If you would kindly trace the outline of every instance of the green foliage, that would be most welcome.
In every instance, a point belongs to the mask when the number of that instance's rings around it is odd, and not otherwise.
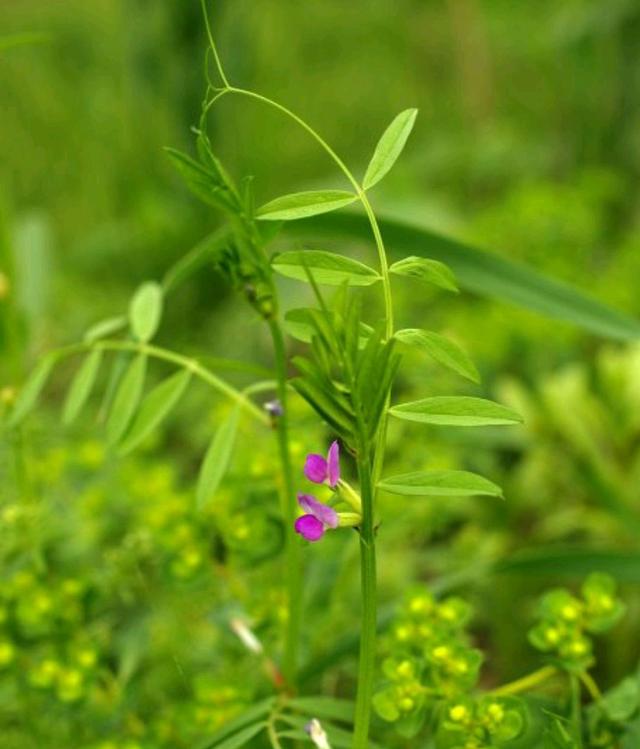
[[[99,371],[100,366],[102,359],[102,350],[96,349],[88,354],[78,370],[70,386],[64,406],[63,413],[63,423],[69,424],[77,417],[90,395]]]
[[[458,288],[454,274],[444,263],[426,258],[415,256],[410,256],[392,264],[390,268],[390,272],[397,275],[410,277],[452,292],[457,292]]]
[[[395,118],[382,135],[377,145],[374,153],[368,166],[362,183],[365,190],[369,189],[379,182],[391,169],[399,157],[413,129],[418,112],[416,109],[409,109],[402,112]]]
[[[129,311],[129,318],[131,330],[134,337],[142,343],[146,343],[155,335],[161,320],[163,300],[161,287],[155,282],[147,282],[138,289],[132,299]]]
[[[141,353],[136,356],[129,364],[117,387],[106,424],[106,434],[108,443],[113,446],[124,436],[135,414],[142,396],[147,367],[147,356]]]
[[[236,407],[223,421],[214,434],[201,466],[196,489],[196,506],[201,509],[211,502],[227,469],[231,456],[238,427],[239,413]]]
[[[166,379],[146,395],[140,405],[135,418],[122,443],[119,448],[120,454],[126,454],[136,447],[161,424],[178,402],[188,386],[192,376],[191,370],[186,369],[180,371]]]
[[[310,273],[316,283],[330,285],[339,286],[346,283],[352,286],[368,286],[381,280],[380,275],[373,269],[348,257],[321,251],[304,250],[281,253],[275,256],[272,262],[273,269],[282,275],[299,280],[306,281]]]
[[[391,407],[389,413],[399,419],[436,425],[469,427],[478,426],[497,426],[521,423],[522,419],[515,411],[499,404],[480,398],[470,397],[440,396]]]
[[[394,335],[396,339],[405,344],[424,351],[437,362],[474,382],[479,382],[480,376],[474,364],[469,357],[459,346],[449,339],[439,334],[429,331],[414,329],[398,330]]]
[[[319,190],[292,194],[277,198],[262,206],[256,211],[256,216],[263,221],[289,221],[296,220],[330,212],[351,204],[357,200],[357,196],[349,192],[341,190]]]
[[[390,493],[408,496],[431,496],[452,497],[473,495],[502,496],[501,488],[487,479],[467,471],[419,471],[385,478],[378,484],[381,489]]]

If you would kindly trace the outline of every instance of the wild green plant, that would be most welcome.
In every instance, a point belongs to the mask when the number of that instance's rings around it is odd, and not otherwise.
[[[452,292],[458,289],[452,272],[443,263],[411,255],[391,265],[370,195],[400,157],[416,121],[417,111],[410,108],[398,114],[380,138],[361,181],[331,147],[308,123],[288,108],[256,92],[230,84],[214,42],[203,1],[209,41],[206,63],[208,85],[196,134],[196,157],[168,148],[168,153],[192,193],[223,215],[227,223],[169,270],[162,283],[146,282],[134,294],[127,315],[104,321],[88,331],[84,341],[54,352],[41,362],[15,403],[9,422],[16,428],[32,408],[54,365],[70,355],[86,355],[68,391],[63,413],[65,423],[73,422],[89,398],[108,354],[115,355],[104,404],[106,439],[123,456],[137,447],[166,419],[194,381],[200,381],[232,401],[234,408],[212,438],[201,465],[195,493],[199,508],[213,502],[231,456],[240,416],[249,417],[260,427],[273,430],[280,460],[281,514],[286,530],[283,568],[288,610],[283,629],[281,665],[272,666],[279,695],[257,704],[207,742],[206,747],[240,747],[265,732],[274,749],[284,740],[305,737],[299,720],[286,711],[321,710],[322,703],[297,696],[300,639],[304,628],[302,538],[313,543],[339,528],[355,529],[359,538],[361,585],[360,648],[352,737],[333,731],[329,739],[337,746],[350,745],[355,749],[376,745],[369,739],[372,705],[389,721],[416,715],[413,732],[425,718],[426,692],[438,701],[454,699],[435,728],[437,746],[500,746],[520,733],[524,722],[519,707],[508,698],[477,699],[468,693],[475,685],[481,658],[461,630],[465,616],[464,604],[449,600],[435,608],[445,640],[424,654],[419,667],[410,660],[389,659],[383,669],[391,684],[375,697],[377,638],[377,536],[385,527],[378,509],[380,492],[406,497],[502,496],[498,485],[468,471],[434,470],[385,475],[388,419],[454,427],[515,425],[522,420],[514,410],[479,397],[434,396],[391,405],[403,347],[413,347],[470,381],[480,381],[476,368],[460,347],[435,331],[395,327],[392,278],[408,279]],[[322,148],[351,187],[291,193],[255,208],[251,178],[236,182],[216,156],[207,132],[207,114],[229,95],[260,102],[295,122]],[[213,264],[270,331],[274,371],[244,389],[236,388],[198,360],[153,344],[170,291],[204,264]],[[270,247],[286,224],[352,206],[360,206],[368,219],[378,267],[314,247],[275,252]],[[326,458],[313,452],[299,468],[310,482],[329,487],[326,502],[298,489],[291,452],[290,412],[293,392],[299,394],[333,436]],[[277,274],[309,284],[318,306],[284,311],[276,282]],[[147,367],[151,361],[164,362],[175,370],[144,396]],[[345,480],[341,462],[345,455],[355,464],[357,488]],[[307,345],[303,355],[289,359],[286,334]],[[257,656],[263,651],[247,629],[238,629],[244,642]],[[328,745],[323,729],[312,723],[308,731],[317,746]],[[330,711],[345,716],[344,706],[334,704]],[[325,286],[337,288],[331,299],[320,288]],[[420,681],[426,671],[435,688]],[[255,398],[267,393],[269,398],[257,406]],[[278,730],[281,721],[289,722],[290,730]],[[210,60],[219,81],[210,78]],[[298,374],[289,378],[291,364]]]

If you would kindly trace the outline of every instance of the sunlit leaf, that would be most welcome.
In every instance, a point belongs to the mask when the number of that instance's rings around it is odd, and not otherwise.
[[[325,190],[321,191],[309,191],[286,195],[269,202],[257,210],[256,217],[262,220],[281,221],[287,221],[299,219],[330,212],[351,204],[358,199],[356,195],[350,192],[341,190]]]
[[[391,265],[389,269],[393,274],[415,278],[419,280],[436,286],[449,291],[458,292],[458,287],[453,272],[444,263],[431,259],[415,256],[410,256]]]
[[[196,504],[199,510],[204,508],[213,498],[228,467],[236,438],[239,418],[239,409],[235,407],[229,415],[218,428],[213,437],[206,453],[200,471],[196,491]]]
[[[363,182],[363,186],[365,190],[370,188],[380,181],[391,169],[400,155],[413,128],[418,113],[418,109],[408,109],[396,116],[380,138],[366,172]]]
[[[20,424],[34,407],[44,386],[50,375],[56,360],[55,355],[51,354],[42,359],[35,368],[20,392],[17,398],[8,421],[9,426],[14,427]]]
[[[63,409],[63,424],[69,424],[77,417],[87,400],[93,388],[99,369],[102,359],[102,351],[99,349],[93,349],[85,359],[76,374],[69,389],[68,393]]]
[[[131,427],[120,447],[119,453],[125,454],[131,451],[143,441],[168,415],[175,406],[184,392],[191,378],[192,373],[185,369],[169,377],[154,388],[143,400]]]
[[[389,413],[397,418],[409,421],[440,425],[473,427],[474,426],[486,426],[509,425],[521,423],[522,419],[516,412],[509,408],[485,399],[473,397],[439,396],[394,406],[389,409]]]
[[[388,493],[410,496],[460,496],[477,495],[502,496],[502,488],[485,478],[469,471],[419,471],[390,477],[379,482],[378,487]]]
[[[134,337],[141,342],[147,342],[154,336],[158,328],[162,314],[163,300],[163,294],[161,286],[154,282],[146,282],[139,287],[132,299],[129,311],[130,326]]]
[[[119,383],[112,402],[106,425],[106,434],[108,443],[113,446],[120,440],[128,427],[138,406],[142,393],[146,371],[147,358],[141,353],[131,362]]]
[[[318,284],[339,285],[345,283],[354,286],[367,286],[378,282],[381,278],[377,271],[360,262],[345,256],[328,252],[315,250],[301,250],[281,253],[272,260],[272,267],[280,274],[287,277],[308,282],[309,278],[307,270]]]
[[[456,344],[444,336],[430,331],[415,329],[403,329],[395,333],[395,338],[405,344],[423,350],[438,363],[452,370],[474,382],[480,382],[480,376],[474,364],[466,353]]]

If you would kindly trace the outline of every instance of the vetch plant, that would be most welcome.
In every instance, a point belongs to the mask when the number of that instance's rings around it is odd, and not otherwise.
[[[288,602],[282,648],[283,693],[296,694],[302,621],[303,539],[314,542],[342,526],[355,529],[359,537],[361,588],[360,645],[352,745],[356,749],[374,745],[369,738],[375,679],[377,620],[377,536],[383,520],[378,509],[380,492],[409,497],[486,495],[500,498],[501,488],[487,479],[468,471],[430,470],[384,476],[388,419],[454,427],[479,427],[517,424],[521,419],[515,411],[480,397],[433,396],[392,406],[393,389],[402,361],[403,348],[415,348],[465,378],[477,383],[478,372],[461,348],[437,332],[415,328],[397,330],[395,326],[392,279],[409,279],[450,292],[457,290],[453,274],[442,262],[411,256],[391,265],[369,193],[393,167],[407,143],[417,117],[416,109],[407,109],[396,116],[380,138],[361,181],[312,126],[283,105],[260,94],[230,85],[213,40],[203,2],[210,45],[207,54],[208,86],[196,135],[196,158],[170,148],[167,152],[191,191],[227,219],[225,227],[209,237],[168,271],[162,283],[146,282],[134,293],[127,315],[104,321],[88,331],[84,341],[50,354],[41,363],[15,403],[10,422],[16,427],[32,408],[55,363],[69,355],[86,355],[69,389],[63,420],[73,422],[89,398],[108,353],[116,355],[104,403],[106,441],[122,455],[138,447],[169,415],[189,387],[198,380],[232,401],[234,408],[218,428],[203,459],[195,492],[198,506],[203,507],[214,498],[229,462],[240,417],[251,417],[260,427],[273,428],[280,458],[281,513],[286,529],[284,572]],[[266,325],[272,341],[273,369],[268,378],[239,390],[196,359],[153,345],[171,291],[206,262],[214,265]],[[351,188],[304,191],[278,197],[256,208],[250,178],[237,184],[215,154],[206,131],[207,113],[227,96],[237,96],[273,108],[302,128],[327,154]],[[358,205],[366,215],[377,257],[376,269],[345,256],[313,248],[273,252],[270,247],[281,229],[291,222]],[[298,489],[291,456],[290,409],[292,390],[306,402],[334,437],[326,458],[316,453],[307,457],[302,473],[311,483],[327,485],[333,494],[330,504]],[[440,682],[470,679],[477,669],[477,658],[461,645],[450,654],[443,643],[431,652],[432,667]],[[275,279],[276,273],[310,285],[318,305],[284,312]],[[246,742],[266,728],[273,747],[280,746],[276,724],[282,714],[282,703],[265,703],[269,719],[264,724],[262,711],[240,726],[236,735]],[[173,372],[145,394],[148,366],[151,361],[164,362]],[[356,464],[357,490],[341,479],[340,449]],[[399,710],[410,713],[420,697],[398,682],[403,695]],[[303,355],[289,358],[285,333],[307,345]],[[393,672],[410,683],[418,675],[403,662]],[[364,310],[377,310],[372,298],[380,292],[383,311],[364,316]],[[208,72],[211,59],[219,80],[213,83]],[[271,397],[260,406],[253,399],[267,392]],[[482,706],[473,712],[474,720],[485,720]],[[207,745],[214,747],[232,734],[225,733]],[[336,289],[331,299],[319,287]],[[290,363],[298,372],[289,378]]]

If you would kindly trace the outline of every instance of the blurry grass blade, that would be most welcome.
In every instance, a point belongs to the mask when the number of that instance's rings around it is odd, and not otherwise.
[[[280,275],[299,280],[308,281],[307,272],[311,273],[315,281],[320,284],[333,285],[339,286],[345,283],[354,286],[368,286],[381,280],[380,275],[373,269],[360,262],[345,256],[324,251],[310,250],[283,252],[273,259],[272,266]]]
[[[166,294],[181,284],[207,264],[213,263],[228,245],[228,233],[218,231],[207,236],[175,263],[165,274],[162,285]]]
[[[129,315],[130,324],[133,335],[137,340],[147,343],[155,334],[159,326],[162,314],[163,300],[163,292],[161,286],[155,282],[148,282],[141,285],[134,295],[130,304]]]
[[[389,413],[397,418],[409,421],[439,425],[472,427],[479,426],[488,426],[511,425],[523,422],[522,418],[513,410],[494,402],[481,398],[461,396],[439,396],[394,406],[389,409]]]
[[[87,400],[93,388],[100,366],[102,359],[102,351],[98,348],[89,353],[83,362],[75,376],[70,387],[63,409],[63,424],[69,424],[77,417]]]
[[[366,191],[381,180],[391,169],[400,155],[414,126],[418,111],[417,109],[408,109],[397,115],[380,138],[366,172],[363,182],[363,186]]]
[[[126,328],[128,320],[123,316],[117,316],[100,321],[89,328],[84,335],[84,341],[90,343],[109,336]]]
[[[19,393],[8,421],[10,427],[14,427],[20,424],[34,407],[44,386],[50,375],[56,360],[55,354],[49,354],[42,359],[35,368],[25,384]]]
[[[270,712],[275,702],[275,698],[268,698],[256,704],[248,710],[241,714],[224,725],[212,736],[200,744],[197,745],[197,749],[212,749],[219,746],[222,741],[246,727],[254,724]]]
[[[480,376],[474,364],[467,354],[456,344],[444,336],[430,331],[415,329],[406,329],[395,332],[395,338],[405,344],[423,350],[435,361],[476,383],[480,381]]]
[[[138,406],[143,389],[146,372],[147,358],[141,353],[130,363],[116,390],[107,421],[106,428],[107,443],[114,446],[122,437],[129,425]]]
[[[470,472],[452,470],[454,471],[420,471],[390,477],[379,482],[378,487],[390,493],[408,496],[462,496],[477,495],[502,496],[502,491],[499,486],[481,476]]]
[[[280,197],[262,206],[256,213],[256,217],[263,220],[278,221],[289,221],[326,213],[333,211],[357,201],[357,196],[351,192],[340,190],[322,190],[296,193]]]
[[[615,340],[633,340],[640,337],[640,322],[590,297],[574,287],[546,276],[524,265],[510,261],[497,255],[442,236],[417,225],[385,218],[378,220],[392,258],[400,258],[409,253],[419,254],[446,262],[456,275],[461,287],[483,296],[511,303],[551,318],[573,324],[592,333]],[[288,230],[303,238],[333,237],[340,236],[368,242],[370,230],[366,217],[356,214],[341,213],[328,216],[321,220],[310,219],[299,224],[291,224]]]
[[[168,415],[175,406],[183,394],[191,378],[192,374],[190,370],[185,369],[171,376],[155,387],[143,400],[133,423],[120,448],[119,452],[124,455],[132,450],[142,442]]]
[[[239,749],[250,746],[249,742],[266,727],[266,723],[262,721],[257,723],[251,724],[243,728],[236,733],[229,736],[220,742],[203,744],[201,749]]]
[[[453,272],[444,263],[426,258],[414,256],[410,256],[393,264],[389,269],[391,273],[398,275],[405,276],[417,279],[449,291],[458,292],[458,287]]]
[[[623,582],[640,583],[640,552],[620,551],[613,549],[591,549],[578,547],[570,548],[546,547],[548,548],[524,550],[497,563],[494,568],[496,573],[519,574],[530,576],[582,578],[594,571],[606,573]]]
[[[204,508],[213,498],[228,467],[236,438],[239,418],[239,408],[234,408],[227,418],[221,424],[214,435],[205,456],[200,471],[196,491],[196,505],[198,509]]]
[[[349,700],[320,696],[314,697],[301,697],[290,700],[287,704],[290,709],[308,716],[316,717],[320,719],[327,719],[341,721],[347,723],[353,723],[355,708],[355,703]]]

